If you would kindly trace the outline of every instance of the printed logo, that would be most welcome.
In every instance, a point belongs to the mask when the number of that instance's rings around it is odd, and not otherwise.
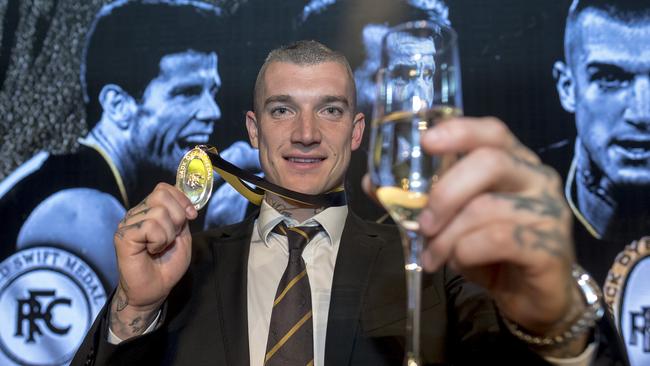
[[[605,300],[610,310],[615,317],[617,326],[625,342],[631,366],[650,365],[650,293],[648,285],[648,278],[650,278],[650,237],[644,237],[631,243],[617,256],[613,265],[608,274],[604,289]]]
[[[96,316],[106,301],[106,293],[99,279],[92,269],[80,258],[64,250],[44,246],[25,249],[15,253],[0,264],[0,313],[3,319],[14,319],[0,327],[0,349],[4,355],[16,363],[22,365],[45,366],[66,364],[70,361]]]

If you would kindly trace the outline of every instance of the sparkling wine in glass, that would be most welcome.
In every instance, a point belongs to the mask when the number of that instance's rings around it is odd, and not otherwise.
[[[462,100],[460,80],[460,69],[455,32],[448,26],[430,21],[416,21],[402,24],[389,30],[384,37],[382,44],[382,63],[377,78],[377,96],[374,106],[369,157],[369,169],[373,183],[377,188],[378,199],[399,227],[404,249],[407,290],[407,323],[405,365],[412,366],[420,365],[419,348],[419,326],[422,270],[420,258],[423,242],[417,218],[427,203],[429,189],[455,161],[457,156],[451,154],[431,155],[425,153],[421,146],[420,139],[424,132],[441,121],[462,114]]]

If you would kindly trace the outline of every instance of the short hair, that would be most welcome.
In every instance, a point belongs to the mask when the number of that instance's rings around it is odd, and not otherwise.
[[[564,45],[565,57],[566,61],[570,63],[572,50],[576,48],[576,39],[579,35],[579,27],[580,17],[586,10],[597,11],[618,21],[631,25],[646,21],[650,21],[650,6],[646,1],[640,0],[573,0],[568,13],[565,29]]]
[[[256,113],[260,95],[264,86],[264,77],[266,70],[270,64],[278,62],[287,63],[303,66],[308,66],[315,65],[327,62],[335,62],[344,66],[348,75],[348,79],[353,89],[351,104],[353,111],[356,107],[356,87],[352,70],[349,63],[344,55],[336,51],[332,50],[326,46],[314,40],[302,40],[275,49],[270,52],[266,58],[258,73],[255,83],[253,99],[253,107]]]
[[[160,72],[160,62],[163,56],[191,51],[202,52],[214,52],[219,40],[219,21],[221,17],[221,9],[213,5],[190,0],[121,0],[104,6],[96,15],[87,34],[86,43],[82,54],[80,75],[83,94],[86,105],[87,120],[89,131],[96,124],[102,112],[98,99],[102,89],[106,84],[115,83],[136,99],[140,100],[147,86]]]

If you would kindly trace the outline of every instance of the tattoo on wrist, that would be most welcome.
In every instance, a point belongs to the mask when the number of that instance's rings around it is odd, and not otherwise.
[[[155,318],[157,311],[152,311],[143,315],[144,314],[139,314],[131,319],[122,312],[128,304],[128,295],[119,289],[114,302],[115,304],[110,314],[110,327],[113,332],[121,338],[128,338],[142,334]]]

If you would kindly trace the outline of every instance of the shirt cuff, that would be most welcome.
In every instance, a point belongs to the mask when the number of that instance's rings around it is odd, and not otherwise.
[[[113,333],[109,325],[108,329],[108,333],[107,340],[110,344],[117,345],[123,342],[125,340],[123,340]],[[154,330],[157,325],[161,313],[160,309],[155,318],[152,322],[142,334],[146,334],[149,333]]]
[[[587,366],[591,364],[595,356],[596,348],[596,343],[594,342],[589,344],[587,348],[579,355],[575,357],[569,358],[562,358],[552,357],[548,356],[543,358],[551,364],[557,366]]]

